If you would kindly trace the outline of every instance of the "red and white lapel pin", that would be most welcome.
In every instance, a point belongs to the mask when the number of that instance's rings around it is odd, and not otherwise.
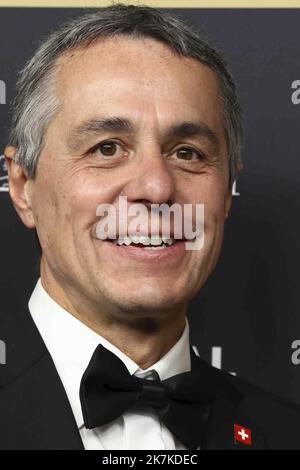
[[[252,445],[252,434],[251,429],[245,427],[238,424],[234,424],[234,440],[235,444],[242,444],[246,446],[251,447]]]

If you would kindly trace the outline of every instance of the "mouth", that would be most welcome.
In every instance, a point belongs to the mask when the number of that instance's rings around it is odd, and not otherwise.
[[[108,239],[103,241],[112,254],[127,257],[127,259],[132,259],[141,262],[162,262],[175,263],[182,260],[186,253],[185,245],[186,239],[177,239],[160,236],[154,238],[146,236],[126,236],[124,237],[119,237],[115,239]]]
[[[112,240],[107,240],[112,242],[115,246],[128,246],[141,248],[147,250],[156,250],[168,248],[175,245],[176,243],[184,241],[182,240],[177,240],[173,238],[162,237],[158,236],[159,237],[137,236],[125,236],[127,237],[122,237]]]

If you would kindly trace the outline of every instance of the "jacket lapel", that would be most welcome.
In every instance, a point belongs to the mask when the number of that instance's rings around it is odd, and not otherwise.
[[[240,406],[237,406],[227,395],[219,395],[214,403],[212,407],[210,420],[206,437],[203,443],[203,449],[212,450],[261,450],[265,448],[265,441],[263,433],[255,423],[240,411]],[[236,439],[235,425],[238,425],[251,431],[251,446]]]
[[[244,397],[238,388],[232,384],[231,378],[228,374],[209,365],[196,356],[191,347],[191,354],[192,368],[201,368],[204,382],[209,382],[213,388],[217,388],[218,392],[215,399],[210,407],[207,419],[207,425],[205,435],[201,443],[200,448],[204,450],[256,450],[265,448],[265,439],[263,433],[256,424],[247,415],[243,409]],[[239,425],[251,430],[252,440],[251,445],[236,441],[234,425]]]
[[[84,449],[80,436],[71,408],[64,389],[51,357],[32,319],[28,309],[24,311],[15,308],[15,312],[4,315],[0,318],[0,329],[7,346],[7,364],[0,367],[0,449]]]
[[[3,389],[0,394],[0,414],[1,418],[0,437],[0,449],[32,449],[36,450],[45,449],[84,449],[77,426],[65,392],[50,356],[47,351],[36,363]]]

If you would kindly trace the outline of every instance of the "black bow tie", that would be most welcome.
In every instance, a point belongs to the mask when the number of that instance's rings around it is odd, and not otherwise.
[[[85,427],[90,429],[107,424],[120,416],[134,405],[141,406],[152,406],[165,426],[189,449],[196,449],[200,444],[199,440],[204,436],[208,420],[210,406],[216,395],[224,385],[224,380],[220,383],[213,374],[214,379],[210,380],[206,373],[210,366],[205,366],[203,370],[196,368],[190,372],[182,373],[165,380],[149,380],[130,375],[126,367],[118,357],[100,344],[96,349],[88,366],[82,378],[80,388],[80,397]]]

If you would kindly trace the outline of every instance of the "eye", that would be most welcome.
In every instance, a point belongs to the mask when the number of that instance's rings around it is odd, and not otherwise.
[[[184,160],[190,161],[191,160],[200,161],[204,160],[204,156],[202,153],[195,149],[190,147],[182,147],[176,150],[176,154],[179,159]]]
[[[115,154],[117,149],[117,147],[116,143],[112,142],[105,142],[107,143],[100,144],[99,147],[100,150],[103,155],[107,156],[111,156]]]
[[[124,150],[122,146],[116,142],[111,140],[102,142],[93,147],[90,151],[90,153],[101,156],[105,159],[109,159],[110,157],[119,158],[117,157],[122,157],[124,153]]]
[[[116,143],[111,141],[109,141],[99,144],[95,150],[95,151],[97,150],[101,152],[104,156],[111,156],[115,154],[117,150],[117,145]]]

